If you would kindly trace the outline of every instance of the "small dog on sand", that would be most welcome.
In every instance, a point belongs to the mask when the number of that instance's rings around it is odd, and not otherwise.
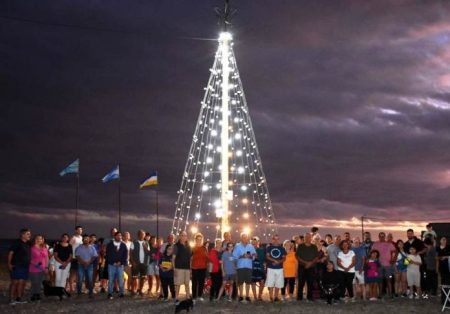
[[[188,312],[193,309],[194,305],[193,300],[191,299],[187,299],[182,301],[177,304],[175,309],[175,313],[178,313],[184,310],[186,310],[186,312]]]
[[[70,297],[70,295],[66,290],[65,288],[61,287],[57,287],[51,286],[51,282],[47,280],[44,280],[43,282],[44,290],[44,294],[46,297],[53,296],[58,296],[61,302],[63,298],[64,297]]]

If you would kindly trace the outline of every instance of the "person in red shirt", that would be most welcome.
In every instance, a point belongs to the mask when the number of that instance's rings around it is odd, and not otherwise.
[[[215,239],[215,247],[211,249],[208,255],[209,262],[208,266],[211,278],[210,301],[212,301],[217,298],[220,288],[222,284],[222,273],[220,267],[220,253],[222,249],[222,243],[221,239]]]
[[[203,292],[208,262],[208,253],[207,249],[204,245],[203,240],[203,235],[199,233],[195,235],[195,246],[192,250],[191,266],[192,272],[192,295],[194,300],[204,301],[203,297]]]

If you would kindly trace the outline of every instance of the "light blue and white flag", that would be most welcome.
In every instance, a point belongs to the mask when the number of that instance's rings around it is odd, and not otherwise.
[[[116,179],[120,179],[119,165],[117,165],[114,169],[102,178],[102,182],[105,183],[109,182]]]
[[[65,174],[72,173],[79,173],[79,159],[77,159],[60,172],[60,176],[64,176]]]

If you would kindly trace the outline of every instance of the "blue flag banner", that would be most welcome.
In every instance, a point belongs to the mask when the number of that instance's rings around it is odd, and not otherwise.
[[[114,169],[102,178],[102,182],[105,183],[109,182],[113,180],[118,179],[120,178],[119,165],[117,165]]]
[[[79,159],[77,159],[68,166],[60,172],[60,176],[64,176],[65,174],[72,173],[79,173]]]

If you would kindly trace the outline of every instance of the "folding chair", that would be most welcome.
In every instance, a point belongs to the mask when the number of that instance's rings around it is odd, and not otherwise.
[[[450,289],[450,285],[441,285],[442,293],[444,294],[445,298],[445,300],[442,308],[442,312],[446,311],[444,310],[446,309],[450,309]],[[447,305],[448,303],[449,305]]]

